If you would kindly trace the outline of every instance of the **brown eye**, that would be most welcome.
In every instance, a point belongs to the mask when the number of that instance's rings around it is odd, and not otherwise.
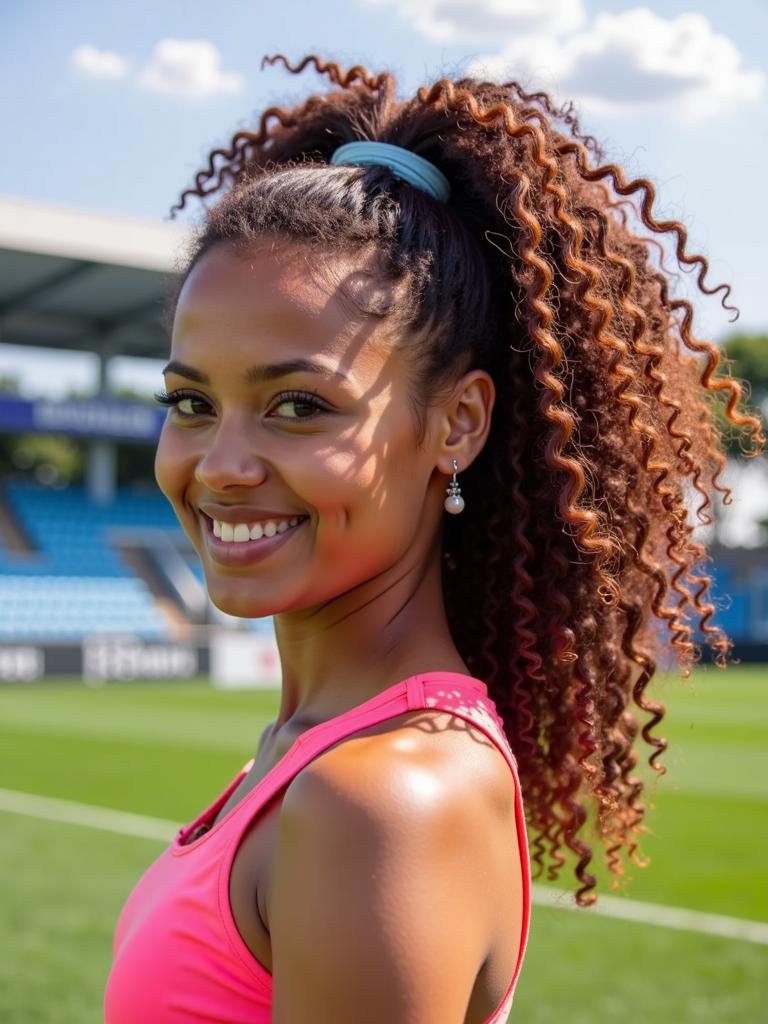
[[[196,402],[201,403],[206,406],[208,405],[203,400],[196,396],[191,396],[189,397],[181,398],[176,407],[178,412],[184,416],[191,416],[195,415],[195,411],[191,407],[186,409],[181,408],[183,403],[189,403],[191,405]],[[198,408],[198,414],[200,411]]]
[[[293,406],[297,414],[285,416],[279,414],[277,418],[294,419],[312,419],[316,413],[329,411],[326,405],[318,400],[312,393],[302,392],[289,392],[281,395],[277,404],[273,406],[272,410],[279,409],[285,406]]]
[[[184,390],[179,390],[169,394],[165,392],[159,392],[154,395],[155,400],[161,404],[171,407],[175,407],[175,411],[177,416],[182,419],[191,419],[198,415],[206,415],[205,411],[210,409],[209,403],[201,396],[192,391]],[[196,411],[181,409],[181,402],[190,403],[190,407],[193,403],[201,403],[206,409]]]

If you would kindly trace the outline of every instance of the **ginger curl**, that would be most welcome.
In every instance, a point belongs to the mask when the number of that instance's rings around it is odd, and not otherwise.
[[[644,695],[661,656],[673,654],[685,679],[702,653],[688,618],[692,612],[719,668],[725,667],[732,643],[713,620],[706,547],[692,539],[689,502],[698,493],[697,521],[708,524],[715,489],[730,503],[732,493],[717,480],[726,462],[715,408],[725,397],[725,417],[752,435],[755,458],[766,445],[759,418],[738,412],[743,386],[718,374],[718,346],[694,337],[692,303],[672,296],[673,277],[664,266],[662,241],[671,241],[680,268],[697,268],[696,287],[729,309],[730,285],[708,286],[706,257],[689,253],[684,224],[654,217],[655,188],[647,178],[627,180],[620,167],[605,160],[597,140],[582,133],[570,103],[558,109],[545,93],[526,93],[520,84],[441,79],[405,101],[397,99],[395,77],[356,65],[347,71],[312,54],[295,66],[278,54],[264,59],[297,74],[311,65],[336,88],[293,107],[265,109],[255,131],[237,131],[228,148],[216,148],[172,212],[183,209],[187,196],[206,197],[232,187],[213,209],[179,285],[206,249],[221,239],[246,243],[263,231],[278,231],[325,245],[374,243],[380,248],[387,275],[416,280],[404,324],[420,330],[418,392],[424,402],[447,374],[473,362],[492,371],[498,395],[491,432],[483,452],[461,477],[467,511],[443,530],[444,596],[452,636],[469,669],[487,683],[518,763],[536,878],[550,858],[548,879],[556,879],[564,863],[563,845],[577,858],[578,905],[596,902],[591,848],[579,837],[591,808],[598,810],[594,830],[617,888],[624,871],[620,851],[642,868],[636,837],[647,830],[635,746],[638,731],[653,749],[648,764],[661,775],[667,740],[654,734],[667,709]],[[340,144],[362,137],[410,147],[438,165],[452,183],[446,210],[381,169],[328,167],[329,156]],[[649,718],[641,729],[632,704]]]

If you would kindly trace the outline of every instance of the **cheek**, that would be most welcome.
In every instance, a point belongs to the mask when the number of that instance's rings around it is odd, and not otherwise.
[[[380,456],[367,450],[351,446],[343,449],[336,448],[325,453],[320,453],[315,463],[316,467],[318,485],[325,486],[330,495],[334,494],[341,500],[348,498],[353,501],[356,496],[364,494],[375,482]]]
[[[332,545],[348,543],[354,536],[377,549],[404,543],[413,521],[418,518],[423,497],[420,479],[422,468],[414,457],[413,439],[403,431],[390,430],[387,439],[358,437],[347,447],[318,452],[310,471],[314,483],[305,489],[305,496],[318,510],[320,537]],[[309,484],[309,475],[304,479]]]
[[[415,450],[415,437],[408,412],[399,404],[393,402],[381,409],[374,407],[368,421],[353,435],[348,438],[348,448],[341,453],[349,464],[343,467],[344,474],[361,489],[369,492],[373,490],[386,497],[402,480],[403,474],[409,475],[416,470],[417,454]]]
[[[393,492],[392,467],[383,453],[368,445],[361,445],[359,437],[352,446],[317,452],[311,462],[304,463],[300,483],[297,476],[296,488],[317,510],[323,523],[341,525],[350,518],[359,524],[366,518],[384,515],[386,506],[394,497]]]
[[[156,450],[154,465],[155,478],[160,489],[169,501],[174,502],[184,487],[183,483],[187,470],[184,451],[173,433],[164,426],[161,433]]]

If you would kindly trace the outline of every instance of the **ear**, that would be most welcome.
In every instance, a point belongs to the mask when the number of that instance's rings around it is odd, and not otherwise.
[[[436,465],[440,471],[449,475],[453,472],[452,459],[456,460],[462,472],[473,462],[484,446],[490,429],[492,412],[496,395],[495,383],[486,371],[476,369],[466,372],[457,382],[450,397],[438,407],[438,428],[436,432]]]

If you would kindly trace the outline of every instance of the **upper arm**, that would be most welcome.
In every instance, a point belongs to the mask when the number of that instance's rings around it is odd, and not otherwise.
[[[373,754],[356,756],[352,769],[339,758],[320,758],[303,770],[289,786],[281,807],[270,910],[273,975],[273,1024],[452,1024],[462,1024],[477,973],[488,953],[489,931],[486,902],[478,899],[478,853],[485,838],[477,830],[477,812],[472,800],[457,797],[433,769],[384,761]]]

